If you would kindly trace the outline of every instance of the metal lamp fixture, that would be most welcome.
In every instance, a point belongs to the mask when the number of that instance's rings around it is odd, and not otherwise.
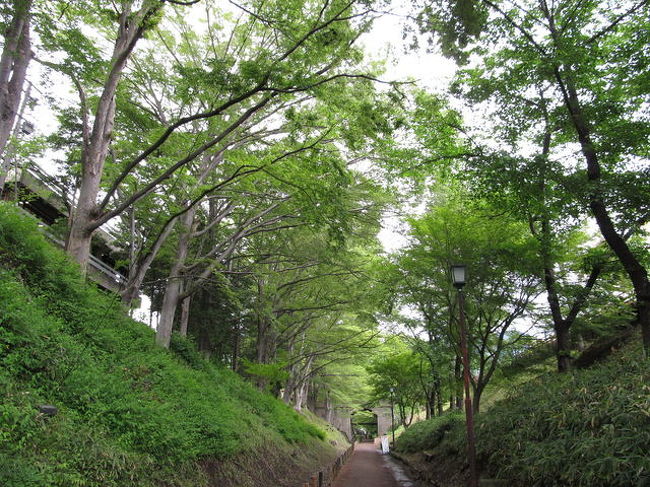
[[[454,286],[459,289],[463,287],[466,283],[466,265],[452,265],[451,268],[452,277]]]
[[[467,433],[467,451],[470,474],[468,481],[468,487],[478,487],[479,483],[476,462],[476,453],[473,412],[470,394],[470,365],[468,345],[468,336],[465,320],[465,311],[463,287],[466,283],[466,265],[452,265],[451,269],[453,284],[458,290],[458,294],[460,349],[463,366],[464,398]]]

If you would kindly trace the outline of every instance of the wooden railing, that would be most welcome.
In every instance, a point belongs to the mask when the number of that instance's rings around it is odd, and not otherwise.
[[[303,483],[301,487],[331,487],[334,481],[344,464],[346,463],[353,453],[354,449],[354,442],[348,449],[333,462],[316,473],[311,476],[308,482]]]

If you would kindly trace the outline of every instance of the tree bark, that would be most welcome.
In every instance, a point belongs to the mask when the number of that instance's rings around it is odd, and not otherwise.
[[[314,356],[310,356],[307,360],[307,363],[303,369],[303,373],[300,379],[300,383],[295,393],[295,398],[294,407],[298,412],[302,411],[303,406],[306,401],[308,394],[310,382],[310,378],[311,368],[314,360]]]
[[[122,74],[137,42],[143,34],[143,20],[161,6],[147,3],[136,14],[132,14],[128,5],[120,15],[118,33],[111,60],[111,68],[108,74],[96,109],[92,131],[87,144],[84,144],[81,157],[82,175],[78,201],[71,218],[66,250],[81,266],[85,270],[89,259],[92,235],[97,226],[96,220],[100,212],[97,200],[105,162],[110,144],[115,115],[115,97]]]
[[[455,362],[454,373],[454,380],[455,392],[454,397],[455,399],[454,408],[459,410],[463,408],[463,394],[462,390],[463,386],[462,379],[462,361],[460,356],[456,356]]]
[[[22,92],[28,66],[33,56],[31,49],[30,29],[32,0],[13,0],[13,17],[4,34],[4,45],[0,61],[0,159],[4,156],[8,141],[13,129],[20,104]]]
[[[571,366],[571,360],[570,353],[571,347],[570,332],[570,328],[562,322],[554,326],[556,337],[556,352],[558,372],[562,373],[570,371]]]
[[[186,337],[188,328],[189,316],[191,300],[191,296],[187,296],[182,300],[181,307],[181,316],[180,321],[179,332],[181,336]]]
[[[237,372],[239,368],[239,361],[241,341],[239,323],[236,322],[233,326],[232,335],[232,360],[231,367],[234,372]]]
[[[13,161],[15,161],[16,151],[15,144],[10,141],[5,147],[3,156],[0,156],[0,196],[1,198],[5,188],[6,180]],[[29,100],[31,88],[31,85],[28,83],[23,99],[18,110],[17,119],[22,120],[26,105]],[[14,124],[12,136],[17,139],[21,130],[20,122]],[[21,172],[16,171],[16,181],[17,183],[21,176]],[[15,194],[15,200],[19,197]],[[15,188],[17,191],[17,186]]]
[[[189,251],[189,245],[193,228],[194,217],[196,211],[194,207],[180,217],[181,233],[179,239],[176,256],[168,277],[159,321],[156,334],[156,343],[168,349],[170,341],[176,310],[180,300],[183,277],[183,272]]]
[[[551,312],[556,339],[556,354],[558,370],[561,373],[569,371],[571,367],[571,359],[570,354],[571,348],[570,329],[577,316],[582,309],[602,270],[602,265],[596,264],[592,269],[586,282],[581,290],[579,295],[575,297],[572,307],[567,314],[566,318],[563,318],[558,295],[555,276],[550,259],[549,253],[546,247],[547,241],[550,237],[548,226],[548,222],[543,222],[542,227],[542,250],[544,265],[544,278],[545,288],[547,292],[547,298]]]
[[[133,300],[138,297],[145,278],[155,258],[174,228],[175,219],[167,223],[156,239],[151,248],[144,256],[138,259],[134,256],[132,258],[126,285],[121,294],[122,301],[125,305],[130,306]]]
[[[473,412],[478,415],[480,408],[480,403],[482,395],[484,391],[485,387],[486,384],[482,383],[479,383],[474,390],[474,394],[472,404]]]
[[[617,257],[628,275],[633,286],[636,300],[637,320],[642,329],[644,354],[646,358],[650,358],[650,284],[647,271],[644,266],[630,248],[625,239],[617,230],[602,197],[601,190],[602,181],[600,160],[593,144],[591,130],[584,116],[577,90],[569,73],[564,77],[559,67],[555,67],[555,75],[563,94],[565,104],[578,137],[579,144],[587,165],[587,175],[591,188],[589,196],[589,207],[605,240]]]
[[[257,363],[262,364],[269,364],[274,359],[276,351],[276,342],[273,330],[273,324],[271,320],[264,310],[265,290],[265,284],[263,280],[258,280],[257,285],[258,290],[257,301],[257,310],[256,308],[257,317],[256,358]],[[261,390],[265,390],[269,384],[269,380],[263,377],[258,377],[256,383],[257,387]]]

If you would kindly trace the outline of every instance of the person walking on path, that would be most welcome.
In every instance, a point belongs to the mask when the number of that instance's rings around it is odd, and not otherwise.
[[[348,462],[344,465],[334,483],[332,487],[400,487],[391,470],[380,453],[375,447],[373,443],[357,443],[353,454]]]

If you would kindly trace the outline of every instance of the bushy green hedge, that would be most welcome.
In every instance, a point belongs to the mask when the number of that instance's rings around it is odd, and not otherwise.
[[[479,418],[477,433],[479,455],[493,475],[513,481],[518,485],[535,486],[618,486],[625,487],[650,485],[650,362],[642,360],[641,348],[638,340],[604,362],[589,369],[568,374],[551,374],[528,383],[509,398],[497,404]]]
[[[453,429],[456,425],[460,425],[464,424],[464,416],[459,412],[453,412],[447,414],[413,424],[402,433],[396,441],[395,449],[399,452],[408,453],[433,449],[441,443],[449,431]]]
[[[3,487],[56,486],[146,486],[163,485],[202,486],[206,481],[195,463],[203,459],[220,459],[263,443],[280,445],[324,437],[322,432],[280,401],[251,387],[235,374],[203,361],[188,342],[175,339],[172,353],[154,346],[153,331],[127,317],[116,297],[104,294],[85,282],[76,265],[43,238],[32,219],[21,215],[12,207],[0,203],[0,483]],[[54,418],[38,415],[37,406],[51,403],[60,410]]]

